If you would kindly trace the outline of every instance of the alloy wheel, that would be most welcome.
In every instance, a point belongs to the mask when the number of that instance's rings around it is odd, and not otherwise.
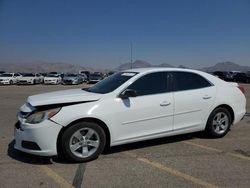
[[[212,123],[214,131],[218,134],[222,134],[226,132],[229,126],[229,118],[226,113],[222,112],[218,112],[214,117],[213,119],[213,123]]]
[[[100,138],[97,132],[94,130],[90,128],[83,128],[78,130],[71,136],[69,144],[70,151],[76,156],[80,158],[86,158],[94,154],[97,150],[100,144]]]

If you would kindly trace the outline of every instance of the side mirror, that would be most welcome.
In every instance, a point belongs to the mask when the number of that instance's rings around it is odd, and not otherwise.
[[[120,94],[120,98],[125,99],[131,97],[136,97],[137,96],[137,92],[135,90],[131,89],[127,89],[125,90]]]

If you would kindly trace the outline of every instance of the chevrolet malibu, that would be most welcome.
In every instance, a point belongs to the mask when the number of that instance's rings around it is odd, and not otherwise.
[[[145,140],[200,131],[204,131],[212,137],[218,138],[226,135],[230,129],[231,125],[238,123],[243,117],[246,111],[246,100],[244,94],[244,88],[239,87],[237,83],[229,83],[211,75],[200,71],[186,69],[160,68],[149,68],[145,69],[133,69],[116,73],[87,89],[74,89],[48,93],[36,95],[28,97],[27,101],[20,109],[18,113],[18,121],[15,126],[15,148],[28,153],[43,156],[51,156],[61,154],[69,160],[77,162],[83,162],[95,159],[101,154],[105,146],[113,146]]]

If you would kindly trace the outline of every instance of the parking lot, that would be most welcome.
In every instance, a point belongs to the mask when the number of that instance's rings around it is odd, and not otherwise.
[[[91,187],[200,187],[244,187],[248,188],[250,184],[250,94],[250,85],[245,84],[247,101],[247,114],[244,119],[231,130],[224,138],[218,139],[210,139],[199,133],[170,137],[153,140],[114,147],[102,154],[97,160],[81,164],[69,163],[55,157],[51,158],[38,157],[22,153],[13,149],[13,139],[14,125],[18,108],[24,103],[29,95],[45,92],[80,87],[85,87],[85,85],[71,86],[56,85],[12,86],[0,86],[0,111],[1,115],[0,122],[0,187]]]

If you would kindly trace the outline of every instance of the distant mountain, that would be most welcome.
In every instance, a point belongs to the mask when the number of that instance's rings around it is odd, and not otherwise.
[[[231,62],[222,62],[215,64],[216,65],[210,67],[206,67],[200,70],[202,70],[207,72],[222,71],[244,71],[242,72],[246,71],[250,71],[250,66],[242,66],[238,64]]]
[[[163,63],[158,66],[156,67],[167,67],[171,68],[175,66],[165,63]]]
[[[178,68],[189,69],[189,67],[183,65],[179,65]]]
[[[145,61],[141,60],[137,60],[132,63],[132,68],[142,68],[151,67],[151,64]],[[123,64],[116,68],[118,70],[123,70],[130,69],[131,67],[131,63],[127,63]]]
[[[250,71],[250,66],[242,66],[238,64],[231,62],[221,62],[209,67],[201,68],[200,70],[207,72],[222,71]],[[190,68],[184,65],[174,66],[170,64],[165,63],[157,65],[153,65],[145,61],[140,60],[136,60],[132,65],[133,68],[137,68],[154,67],[169,67],[186,68]],[[117,70],[121,70],[130,69],[131,64],[130,63],[126,63],[121,65],[117,68]]]
[[[54,71],[65,72],[77,72],[80,70],[87,70],[92,71],[95,69],[91,68],[82,66],[58,62],[56,63],[51,63],[39,61],[40,62],[28,63],[18,64],[12,63],[8,63],[0,64],[0,69],[1,71],[12,72],[49,72]]]
[[[93,68],[84,66],[65,63],[60,62],[52,63],[45,62],[41,61],[37,62],[31,63],[22,63],[24,64],[16,63],[0,63],[0,71],[13,72],[45,72],[58,71],[67,73],[68,72],[77,72],[80,70],[87,70],[92,72],[97,71],[108,72],[112,70],[110,69]],[[223,71],[250,71],[250,66],[242,66],[238,64],[231,62],[221,62],[209,67],[206,67],[199,70],[201,70],[206,72]],[[135,68],[157,67],[168,67],[189,68],[185,66],[184,65],[174,66],[170,64],[164,63],[157,65],[153,65],[148,62],[141,60],[137,60],[132,63],[132,67]],[[114,69],[112,69],[117,71],[121,70],[129,69],[131,68],[131,64],[129,63],[125,63]]]
[[[157,65],[153,65],[148,62],[141,60],[137,60],[133,62],[132,65],[133,68],[140,68],[155,67],[173,67],[175,66],[165,63],[164,63]],[[127,63],[123,64],[116,68],[118,70],[123,70],[130,69],[131,67],[131,63]]]

